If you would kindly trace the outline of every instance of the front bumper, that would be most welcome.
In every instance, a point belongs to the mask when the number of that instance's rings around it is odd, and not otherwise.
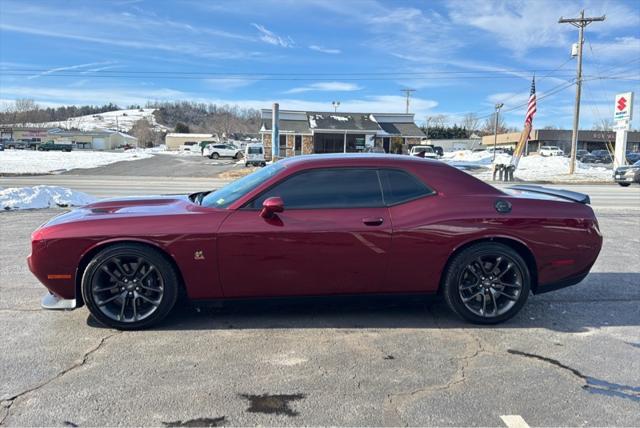
[[[74,309],[78,307],[76,299],[64,299],[51,293],[46,293],[43,297],[41,301],[41,306],[43,309],[54,310],[70,310]]]

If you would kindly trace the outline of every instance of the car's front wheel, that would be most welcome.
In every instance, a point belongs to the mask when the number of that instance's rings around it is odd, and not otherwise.
[[[516,251],[509,247],[499,243],[488,242],[473,245],[463,250],[452,259],[445,274],[443,285],[444,296],[448,305],[456,314],[469,321],[480,324],[495,324],[511,318],[520,310],[527,300],[530,289],[531,277],[526,263]]]
[[[139,244],[116,244],[101,251],[88,263],[82,278],[82,293],[84,301],[92,315],[101,323],[107,326],[122,330],[135,330],[149,327],[166,317],[175,304],[178,293],[178,277],[173,267],[158,250]]]

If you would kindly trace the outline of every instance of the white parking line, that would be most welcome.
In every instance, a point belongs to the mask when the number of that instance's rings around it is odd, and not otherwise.
[[[508,428],[529,428],[529,426],[523,418],[519,415],[502,415],[500,417],[504,423],[507,427]]]

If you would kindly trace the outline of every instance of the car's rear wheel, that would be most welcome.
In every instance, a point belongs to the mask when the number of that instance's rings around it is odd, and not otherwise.
[[[619,182],[618,184],[621,186],[625,187],[630,186],[631,183],[627,183]]]
[[[84,301],[93,316],[102,324],[122,330],[131,330],[147,328],[165,318],[176,302],[178,291],[178,277],[173,267],[159,251],[141,244],[117,244],[104,249],[93,258],[85,270],[82,280],[82,293]]]
[[[218,153],[212,153],[210,156],[211,159],[218,159],[220,157]]]
[[[444,296],[448,305],[456,314],[469,321],[480,324],[495,324],[511,318],[520,310],[527,300],[530,289],[531,276],[526,263],[516,251],[504,244],[489,242],[474,245],[465,249],[454,257],[449,264],[444,280],[443,287]]]

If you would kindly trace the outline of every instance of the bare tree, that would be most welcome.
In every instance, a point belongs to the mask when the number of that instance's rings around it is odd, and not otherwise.
[[[480,131],[486,135],[495,133],[495,112],[489,116],[485,121]],[[512,129],[507,127],[503,116],[500,114],[498,118],[497,131],[498,134],[509,132]]]
[[[593,130],[602,131],[611,131],[613,127],[613,120],[609,119],[601,119],[594,123],[594,124],[592,128]]]
[[[466,129],[469,133],[472,133],[478,130],[480,125],[480,120],[476,114],[474,113],[467,113],[463,118],[462,123],[462,127]]]
[[[141,147],[146,147],[153,144],[156,139],[156,136],[151,125],[148,120],[143,118],[135,122],[131,128],[130,132],[138,141],[138,145]]]

